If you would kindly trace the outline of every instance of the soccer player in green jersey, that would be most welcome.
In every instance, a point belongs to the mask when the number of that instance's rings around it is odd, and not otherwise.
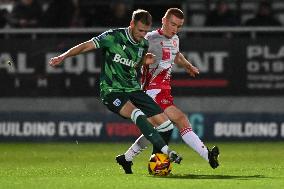
[[[160,134],[167,133],[173,129],[173,125],[160,107],[146,93],[142,91],[137,76],[136,68],[145,64],[150,64],[154,62],[153,54],[147,53],[148,49],[148,42],[144,38],[147,32],[151,29],[152,17],[148,11],[139,9],[133,12],[129,27],[109,30],[100,35],[78,45],[58,56],[51,58],[49,64],[52,66],[57,66],[68,57],[75,56],[81,53],[96,49],[101,48],[103,53],[104,58],[100,78],[100,95],[103,102],[110,110],[125,118],[130,118],[137,125],[144,136],[148,140],[158,149],[165,154],[169,155],[171,161],[178,163],[183,159],[174,151],[170,150],[167,144]],[[129,164],[133,163],[126,160],[128,159],[120,156],[116,158],[118,164],[122,165],[126,173],[132,173]]]

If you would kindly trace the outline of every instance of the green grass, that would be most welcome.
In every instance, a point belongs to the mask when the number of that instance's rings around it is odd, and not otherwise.
[[[174,164],[173,169],[173,175],[166,177],[156,177],[148,175],[147,168],[147,162],[150,153],[149,149],[143,152],[134,162],[134,175],[125,175],[115,162],[114,157],[118,154],[123,152],[129,147],[130,143],[19,143],[4,143],[0,144],[0,189],[8,189],[12,188],[23,189],[68,189],[114,189],[118,188],[135,189],[159,188],[168,189],[198,189],[207,188],[214,189],[255,188],[259,189],[263,188],[275,189],[284,188],[284,142],[266,143],[261,142],[257,143],[217,143],[221,151],[220,161],[222,165],[215,170],[211,169],[208,163],[204,161],[201,157],[183,144],[179,144],[171,145],[175,150],[183,154],[184,159],[181,165]]]

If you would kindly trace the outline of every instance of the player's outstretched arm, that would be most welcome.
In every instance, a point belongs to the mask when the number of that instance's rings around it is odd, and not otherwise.
[[[50,59],[49,64],[52,66],[56,66],[58,65],[67,58],[73,56],[75,56],[84,52],[86,52],[95,49],[95,46],[92,40],[91,40],[84,42],[77,45],[73,47],[67,51],[60,55],[52,58]]]
[[[178,52],[175,58],[174,62],[178,65],[182,66],[186,71],[186,72],[190,74],[190,76],[194,77],[199,74],[199,71],[197,67],[193,66],[191,62],[186,59],[182,53]]]

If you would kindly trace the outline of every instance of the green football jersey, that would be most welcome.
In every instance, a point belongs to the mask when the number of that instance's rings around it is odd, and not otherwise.
[[[120,29],[109,30],[92,39],[96,47],[102,49],[103,57],[103,61],[101,73],[100,78],[100,83],[101,97],[103,97],[111,92],[129,92],[134,91],[141,90],[140,83],[138,80],[136,69],[140,65],[142,58],[148,49],[148,41],[144,39],[139,42],[135,42],[131,36],[129,28],[118,28]]]

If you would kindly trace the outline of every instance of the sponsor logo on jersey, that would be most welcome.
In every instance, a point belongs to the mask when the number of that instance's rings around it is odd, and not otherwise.
[[[132,61],[134,60],[130,60],[126,58],[122,58],[121,55],[117,54],[116,53],[113,59],[113,61],[118,63],[132,67],[134,67],[139,63]]]
[[[170,104],[170,101],[166,99],[162,99],[161,102],[163,104]]]
[[[171,53],[170,48],[162,48],[162,60],[169,60],[171,56]]]
[[[121,104],[121,103],[120,99],[117,99],[113,101],[113,104],[116,106],[120,106]]]

